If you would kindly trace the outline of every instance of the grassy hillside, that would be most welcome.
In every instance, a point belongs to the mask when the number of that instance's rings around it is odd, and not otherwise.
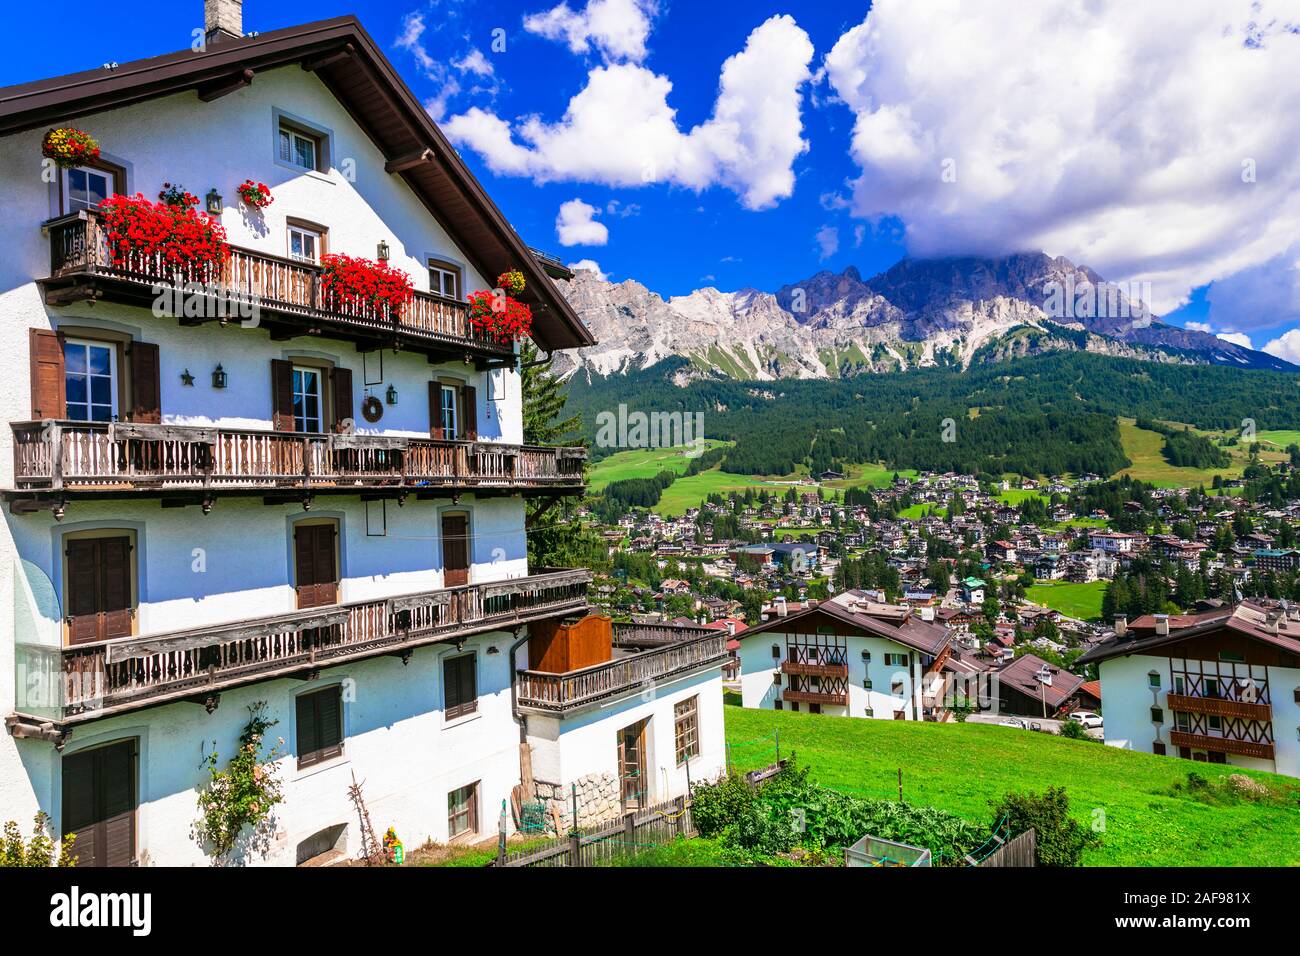
[[[685,472],[691,460],[686,454],[689,448],[665,448],[636,449],[619,452],[592,464],[589,475],[591,492],[596,493],[613,481],[635,478],[650,478],[665,470],[670,470],[680,475]],[[728,443],[718,441],[706,440],[705,445],[709,448]]]
[[[1068,616],[1084,620],[1095,620],[1100,617],[1103,595],[1107,582],[1099,580],[1094,582],[1074,583],[1059,581],[1045,581],[1029,587],[1026,592],[1026,599],[1036,604],[1054,609]]]
[[[1120,439],[1125,453],[1133,464],[1119,473],[1163,487],[1191,487],[1202,485],[1208,488],[1217,473],[1227,477],[1238,477],[1244,469],[1246,461],[1238,448],[1228,449],[1233,457],[1233,464],[1227,468],[1202,468],[1176,467],[1168,463],[1163,456],[1164,437],[1157,432],[1138,428],[1133,419],[1119,418]]]
[[[1268,774],[1248,773],[1288,796],[1272,802],[1231,802],[1213,806],[1173,789],[1190,771],[1215,780],[1238,769],[1134,752],[993,725],[924,723],[840,718],[798,713],[726,708],[726,731],[733,762],[744,771],[771,761],[770,736],[778,730],[783,756],[795,750],[816,781],[844,792],[879,798],[896,798],[901,767],[905,799],[955,812],[981,824],[989,820],[989,802],[1012,790],[1040,792],[1050,785],[1066,786],[1073,815],[1085,822],[1104,819],[1103,845],[1084,856],[1086,865],[1155,866],[1300,865],[1299,782]]]

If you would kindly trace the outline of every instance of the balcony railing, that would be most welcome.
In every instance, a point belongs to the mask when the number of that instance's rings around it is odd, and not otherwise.
[[[848,693],[840,693],[785,689],[781,695],[783,700],[789,702],[799,702],[843,706],[847,706],[848,700]]]
[[[46,421],[13,424],[16,488],[34,490],[203,490],[281,488],[328,490],[392,487],[414,490],[446,488],[568,488],[582,490],[584,449],[346,434],[313,434],[167,425]]]
[[[781,663],[781,668],[782,673],[811,677],[830,678],[834,677],[845,678],[849,675],[847,663],[820,663],[802,662],[795,660],[786,660]]]
[[[62,663],[50,682],[48,700],[19,699],[18,711],[37,717],[58,710],[57,721],[73,723],[180,699],[202,700],[227,688],[310,671],[382,654],[403,654],[422,644],[585,610],[589,570],[554,570],[514,579],[413,593],[176,631],[75,645],[55,651]],[[30,657],[44,649],[27,649],[27,687],[41,687],[40,663]]]
[[[1189,733],[1180,731],[1171,731],[1170,736],[1171,744],[1178,747],[1186,747],[1191,749],[1222,752],[1271,760],[1275,757],[1274,744],[1270,741],[1250,741],[1233,738]]]
[[[1272,719],[1271,705],[1267,703],[1257,703],[1231,699],[1224,697],[1216,697],[1175,694],[1171,692],[1167,696],[1167,704],[1170,710],[1215,716],[1239,718],[1256,721],[1268,721]]]
[[[554,674],[531,670],[520,671],[516,678],[516,697],[520,707],[552,713],[560,713],[625,694],[638,692],[658,682],[712,665],[720,666],[727,659],[726,644],[729,635],[724,631],[714,631],[702,637],[696,636],[637,654],[563,674]]]
[[[320,266],[231,245],[230,254],[219,275],[201,276],[181,274],[155,257],[133,256],[116,266],[109,255],[102,218],[97,210],[84,210],[47,221],[43,227],[50,237],[51,271],[48,283],[85,276],[110,279],[136,289],[134,297],[150,291],[155,284],[181,286],[198,281],[216,297],[261,308],[282,317],[373,335],[396,333],[430,344],[505,356],[512,354],[512,347],[481,335],[470,327],[467,303],[419,291],[399,316],[370,305],[347,307],[330,297],[320,281]]]
[[[688,638],[697,637],[704,637],[720,633],[726,635],[727,632],[709,628],[659,623],[619,623],[615,625],[613,639],[615,646],[627,648],[650,648],[679,643]]]

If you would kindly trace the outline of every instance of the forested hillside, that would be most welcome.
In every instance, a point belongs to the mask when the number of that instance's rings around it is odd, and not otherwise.
[[[685,361],[673,358],[639,373],[605,379],[577,377],[570,384],[570,406],[582,413],[587,435],[595,437],[598,413],[626,404],[629,410],[704,413],[705,436],[737,443],[721,463],[724,470],[745,474],[788,474],[803,464],[816,472],[848,462],[883,462],[892,468],[1036,475],[1093,472],[1106,476],[1127,466],[1115,416],[1188,423],[1203,429],[1239,429],[1247,418],[1259,429],[1300,428],[1300,377],[1286,372],[1247,371],[1218,366],[1165,365],[1082,353],[1027,358],[962,371],[937,367],[841,381],[787,380],[773,382],[695,381],[682,388],[672,380]],[[1199,461],[1209,452],[1189,435],[1176,438]],[[617,450],[592,447],[595,457]]]

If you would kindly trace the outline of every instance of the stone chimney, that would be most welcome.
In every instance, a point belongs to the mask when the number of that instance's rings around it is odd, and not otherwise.
[[[242,23],[242,0],[204,0],[205,26],[205,38],[208,43],[219,42],[223,39],[239,38],[243,36]]]
[[[1117,637],[1122,638],[1126,636],[1128,629],[1128,624],[1126,615],[1120,614],[1114,615],[1114,631]]]

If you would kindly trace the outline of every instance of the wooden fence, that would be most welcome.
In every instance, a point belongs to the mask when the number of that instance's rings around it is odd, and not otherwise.
[[[1008,841],[977,864],[982,867],[1034,867],[1036,851],[1036,832],[1031,828]]]
[[[598,866],[635,855],[643,850],[696,834],[689,799],[683,795],[673,800],[627,813],[621,820],[592,829],[581,830],[549,841],[543,846],[507,853],[502,843],[495,865],[507,867],[583,867]]]

